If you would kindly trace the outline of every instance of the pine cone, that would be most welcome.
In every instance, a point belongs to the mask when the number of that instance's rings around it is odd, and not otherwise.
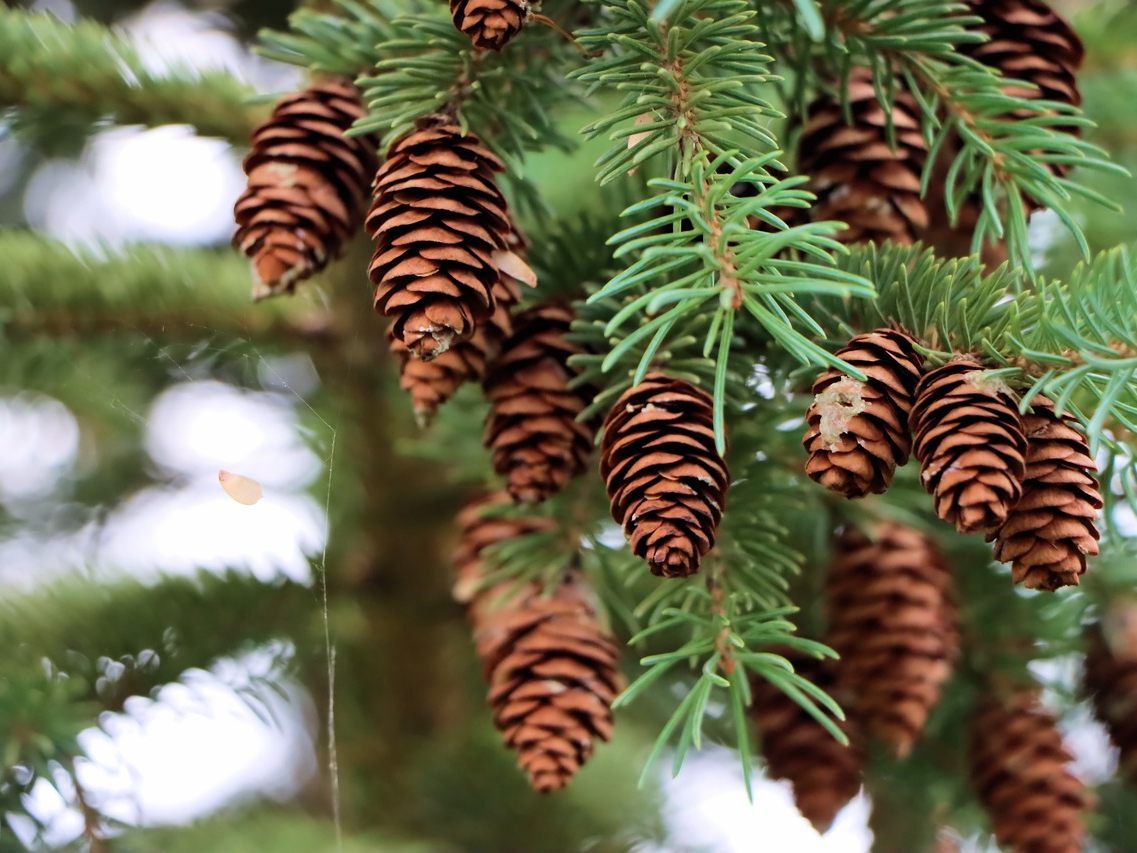
[[[484,380],[489,365],[497,358],[503,341],[512,333],[513,321],[511,310],[521,298],[517,284],[510,276],[502,275],[494,289],[495,308],[491,316],[478,325],[471,337],[453,344],[447,351],[430,361],[414,358],[401,339],[395,336],[392,329],[388,329],[388,342],[390,350],[400,363],[400,387],[410,395],[417,422],[422,428],[430,423],[441,406],[452,397],[464,383]]]
[[[827,831],[839,812],[860,790],[863,758],[856,746],[844,746],[780,689],[766,680],[754,678],[751,685],[752,697],[751,711],[761,737],[761,750],[769,777],[791,782],[797,808],[821,834]],[[831,693],[834,685],[833,661],[820,661],[792,651],[777,650],[793,664],[796,671],[817,686]]]
[[[592,754],[596,740],[609,740],[613,724],[611,704],[624,685],[618,670],[619,647],[601,627],[581,577],[573,574],[549,597],[532,588],[499,608],[480,607],[474,610],[475,641],[490,685],[489,700],[494,710],[494,719],[506,745],[516,750],[532,787],[541,793],[563,789]]]
[[[492,314],[502,255],[509,254],[511,226],[506,202],[493,179],[503,165],[475,136],[463,133],[452,121],[435,116],[395,142],[375,177],[375,197],[365,225],[377,244],[368,275],[376,286],[375,309],[394,318],[393,333],[414,356],[427,360],[441,355],[455,342],[471,337],[478,323]]]
[[[964,356],[926,374],[919,383],[910,421],[914,436],[914,454],[921,463],[921,479],[927,491],[933,495],[937,514],[961,532],[990,532],[1002,524],[1021,495],[1026,441],[1017,407],[1000,381],[988,378],[980,362]]]
[[[254,132],[251,141],[252,149],[243,163],[249,184],[235,205],[236,232],[232,243],[252,260],[257,283],[253,294],[255,299],[294,291],[296,283],[322,270],[361,225],[370,181],[376,167],[375,140],[370,137],[346,137],[343,133],[367,112],[352,82],[334,78],[280,100],[269,119]]]
[[[827,643],[841,655],[836,675],[859,723],[889,745],[899,758],[907,755],[918,738],[958,655],[957,610],[951,589],[951,574],[933,541],[918,531],[893,522],[879,525],[872,540],[858,530],[848,529],[837,541],[826,589],[830,625]]]
[[[923,361],[915,351],[912,339],[900,331],[882,329],[854,337],[837,355],[867,375],[867,381],[859,381],[834,368],[823,373],[813,384],[814,400],[806,415],[808,425],[802,444],[810,454],[805,470],[810,477],[824,486],[849,498],[884,492],[890,484],[896,467],[906,463],[911,447],[908,420]]]
[[[1096,467],[1085,438],[1072,417],[1056,415],[1054,403],[1039,395],[1032,402],[1032,410],[1022,419],[1027,438],[1026,467],[1022,496],[997,534],[995,553],[996,559],[1012,563],[1013,580],[1029,588],[1051,590],[1078,583],[1086,569],[1087,557],[1098,554],[1099,533],[1095,519],[1103,503],[1095,475]]]
[[[1137,784],[1137,602],[1131,599],[1113,604],[1106,612],[1101,623],[1091,628],[1084,672],[1084,690],[1091,700],[1097,717],[1106,727],[1113,742],[1120,750],[1120,771],[1132,784]]]
[[[1019,853],[1073,853],[1082,849],[1084,834],[1082,815],[1090,806],[1090,798],[1083,783],[1066,768],[1072,757],[1065,747],[1054,719],[1040,704],[1034,691],[1022,691],[1007,698],[989,697],[981,704],[971,722],[971,779],[977,795],[989,814],[999,844]]]
[[[1084,48],[1080,39],[1068,23],[1046,3],[1039,0],[969,0],[971,13],[982,18],[984,22],[978,29],[990,38],[985,43],[960,45],[961,52],[990,67],[997,69],[1009,80],[1034,84],[1037,88],[1010,85],[1006,90],[1009,95],[1025,99],[1043,99],[1079,106],[1082,101],[1076,77],[1084,58]]]
[[[482,557],[485,550],[503,542],[534,533],[549,532],[556,528],[555,522],[550,518],[498,514],[494,511],[513,505],[510,496],[503,491],[485,495],[478,495],[469,500],[457,516],[459,539],[453,557],[455,576],[453,595],[457,602],[470,606],[478,599],[493,596],[493,590],[484,588],[484,579],[487,573]]]
[[[698,571],[701,557],[710,550],[723,511],[730,473],[716,450],[713,427],[712,399],[704,391],[661,373],[653,373],[621,396],[607,416],[601,450],[601,474],[606,482],[612,514],[630,538],[633,552],[647,561],[652,573],[665,577],[685,577]]]
[[[897,93],[891,117],[896,131],[896,151],[890,146],[887,133],[887,118],[876,97],[869,68],[854,67],[848,81],[848,92],[853,122],[846,125],[841,99],[825,94],[812,103],[799,145],[799,171],[810,177],[810,188],[818,197],[811,216],[821,220],[835,219],[847,223],[849,228],[836,236],[845,243],[889,240],[903,244],[913,243],[928,223],[928,213],[920,197],[920,178],[928,152],[921,130],[920,111],[912,95],[904,90]]]
[[[521,30],[529,13],[529,3],[525,0],[450,0],[451,15],[456,28],[469,36],[474,47],[483,50],[501,51]]]
[[[573,374],[567,364],[568,357],[581,351],[566,338],[574,315],[572,309],[564,304],[546,302],[515,317],[513,336],[507,341],[484,386],[491,408],[485,431],[485,446],[492,448],[494,469],[507,478],[507,489],[518,503],[538,504],[563,488],[570,478],[582,471],[593,446],[593,429],[575,419],[588,405],[583,393],[568,386]]]

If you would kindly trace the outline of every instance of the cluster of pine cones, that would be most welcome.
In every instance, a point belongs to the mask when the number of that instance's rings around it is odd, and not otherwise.
[[[832,368],[816,380],[803,443],[810,456],[805,466],[809,477],[850,499],[887,490],[895,471],[913,452],[921,465],[921,482],[933,496],[936,513],[962,533],[982,533],[995,542],[996,558],[1011,563],[1014,581],[1029,588],[1051,590],[1078,583],[1090,556],[1098,554],[1097,512],[1103,505],[1086,439],[1071,416],[1058,414],[1052,401],[1037,395],[1024,417],[1005,383],[989,374],[977,358],[963,354],[927,372],[912,337],[896,329],[882,329],[857,336],[837,354],[866,377],[860,381]]]
[[[754,682],[752,710],[769,774],[790,783],[799,811],[822,833],[861,788],[870,743],[876,741],[898,758],[905,758],[920,737],[960,654],[960,638],[950,568],[932,540],[926,534],[888,521],[865,533],[851,528],[838,535],[826,582],[827,643],[841,654],[840,660],[819,660],[786,650],[797,671],[838,699],[848,716],[842,726],[851,746],[842,746],[791,698],[768,682]],[[971,712],[968,762],[973,790],[989,814],[997,841],[1013,851],[1083,850],[1085,812],[1093,805],[1091,796],[1069,766],[1072,760],[1053,716],[1042,705],[1036,687],[991,684]],[[1122,647],[1099,645],[1087,669],[1087,691],[1127,757],[1133,774],[1137,732],[1131,717],[1137,700],[1137,608]]]
[[[520,235],[495,177],[503,167],[491,150],[444,112],[428,118],[395,142],[379,165],[375,138],[345,133],[367,112],[351,81],[330,78],[280,102],[255,136],[245,165],[249,185],[236,206],[236,245],[254,261],[257,298],[286,292],[327,265],[362,227],[376,243],[369,269],[377,310],[389,317],[388,341],[417,416],[425,423],[464,382],[480,382],[490,406],[484,437],[506,490],[473,499],[460,515],[454,596],[467,608],[498,728],[537,791],[562,789],[612,729],[612,702],[622,688],[618,647],[582,574],[571,568],[549,590],[497,580],[489,569],[491,549],[525,534],[556,534],[553,520],[503,511],[514,504],[538,505],[585,469],[599,424],[578,421],[593,393],[573,382],[570,306],[550,300],[519,311],[521,285],[534,283]],[[808,476],[848,498],[883,492],[912,453],[940,517],[961,531],[986,533],[1023,585],[1046,590],[1077,583],[1098,543],[1095,516],[1102,503],[1083,434],[1047,400],[1036,397],[1022,416],[1009,390],[967,354],[929,370],[913,337],[895,328],[858,335],[838,354],[866,378],[828,371],[816,381],[805,440]],[[950,574],[934,543],[922,533],[892,523],[839,535],[827,583],[828,643],[843,655],[840,665],[789,654],[801,672],[848,707],[851,749],[841,746],[783,692],[764,682],[753,685],[753,708],[770,774],[791,781],[801,812],[823,829],[860,787],[864,745],[875,739],[903,757],[918,739],[959,654],[959,630]],[[615,519],[654,574],[671,579],[690,576],[713,545],[731,476],[715,444],[711,399],[703,390],[663,373],[652,373],[621,396],[605,418],[600,467]],[[901,92],[889,121],[878,104],[866,71],[855,71],[848,87],[853,125],[833,98],[815,102],[803,134],[801,164],[820,200],[811,215],[849,222],[846,240],[936,241],[938,209],[918,194],[927,151],[913,97]],[[1072,774],[1055,723],[1031,691],[991,694],[975,712],[971,753],[975,790],[991,812],[998,839],[1016,849],[1077,850],[1088,796]],[[992,40],[969,49],[972,57],[1039,86],[1030,95],[1076,104],[1080,44],[1064,22],[1036,0],[970,0]],[[1137,778],[1137,603],[1106,618],[1094,636],[1085,687],[1122,749],[1124,767]],[[521,29],[531,10],[518,0],[451,0],[452,19],[478,50],[501,50]]]

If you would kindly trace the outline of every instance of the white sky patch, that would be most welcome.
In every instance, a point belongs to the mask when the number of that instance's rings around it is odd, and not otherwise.
[[[191,476],[216,475],[219,468],[259,480],[268,490],[293,491],[308,487],[323,472],[320,460],[302,440],[292,398],[279,394],[245,391],[214,380],[176,384],[162,393],[153,404],[148,421],[146,447],[152,458],[169,472]]]
[[[192,574],[201,569],[220,571],[231,568],[244,568],[263,582],[284,577],[306,584],[311,578],[309,557],[319,553],[324,543],[324,520],[322,508],[307,496],[266,491],[264,498],[254,506],[244,506],[232,500],[218,485],[216,471],[183,487],[146,489],[117,508],[102,532],[98,563],[142,577],[163,574]]]
[[[796,853],[867,853],[871,846],[871,833],[867,826],[869,803],[861,794],[845,808],[825,835],[819,835],[794,806],[788,783],[774,782],[756,774],[754,781],[754,803],[748,801],[741,777],[740,764],[732,750],[713,746],[688,756],[678,777],[672,779],[669,770],[661,771],[662,789],[666,801],[661,808],[668,834],[667,850],[688,853],[753,853],[758,850],[781,851]]]
[[[78,454],[80,433],[77,421],[68,409],[57,400],[42,395],[23,394],[14,397],[0,398],[0,468],[0,501],[27,500],[48,495],[61,477],[74,463]]]
[[[268,646],[234,659],[221,660],[211,671],[190,670],[179,682],[162,687],[155,699],[135,697],[128,700],[125,713],[104,715],[99,726],[82,732],[78,739],[88,758],[79,763],[79,782],[95,806],[110,818],[132,825],[178,824],[192,821],[253,795],[281,800],[294,796],[316,771],[316,748],[313,738],[315,710],[307,693],[287,679],[280,683],[284,696],[265,689],[255,694],[265,705],[257,706],[234,690],[270,674],[282,649]],[[82,818],[74,807],[67,779],[60,779],[63,797],[46,782],[37,783],[32,795],[36,812],[48,825],[47,840],[52,847],[70,842],[82,831]]]
[[[232,208],[245,183],[238,156],[223,140],[197,137],[185,126],[167,126],[148,130],[136,128],[117,128],[94,135],[79,162],[60,160],[47,163],[34,174],[25,197],[25,213],[31,225],[51,237],[71,243],[102,243],[117,245],[132,241],[157,241],[173,244],[193,245],[225,242],[233,232]]]

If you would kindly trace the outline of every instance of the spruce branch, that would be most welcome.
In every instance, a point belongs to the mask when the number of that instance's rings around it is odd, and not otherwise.
[[[1073,105],[1028,97],[1010,90],[1036,89],[1030,82],[1006,80],[998,71],[964,56],[957,48],[982,41],[984,37],[969,29],[982,21],[967,14],[966,4],[933,0],[903,0],[897,3],[808,0],[828,28],[826,44],[813,54],[833,67],[830,82],[839,85],[847,77],[850,64],[866,64],[872,69],[878,98],[887,115],[897,87],[904,86],[913,93],[923,112],[924,132],[930,143],[921,189],[925,193],[931,181],[944,179],[946,207],[953,223],[967,200],[979,198],[981,211],[974,232],[972,249],[977,253],[986,242],[1006,241],[1012,262],[1034,272],[1027,231],[1030,204],[1037,204],[1055,210],[1088,261],[1089,249],[1080,225],[1067,211],[1072,199],[1080,197],[1120,212],[1115,202],[1064,175],[1067,169],[1074,166],[1125,176],[1126,170],[1110,162],[1105,151],[1075,135],[1093,124]],[[954,145],[958,148],[944,177],[938,174],[939,153]],[[801,17],[801,3],[793,3],[802,28],[808,27],[812,18]]]
[[[67,25],[49,13],[0,8],[0,106],[14,107],[25,121],[54,122],[67,119],[92,126],[107,118],[119,124],[153,126],[168,124],[189,124],[203,135],[222,137],[243,147],[257,123],[257,110],[249,107],[253,93],[227,73],[194,71],[177,67],[161,72],[150,71],[130,41],[112,30],[88,20]]]
[[[316,308],[293,299],[288,305],[252,306],[248,298],[249,275],[246,263],[229,252],[200,249],[178,249],[140,245],[122,249],[78,250],[29,232],[11,230],[0,233],[0,255],[6,260],[0,272],[0,328],[15,339],[38,335],[89,336],[133,330],[166,338],[175,335],[198,337],[225,329],[247,337],[291,339],[317,343],[328,340],[334,334]]]
[[[658,159],[670,176],[647,182],[657,193],[626,208],[623,215],[636,223],[612,236],[615,258],[635,259],[589,298],[593,303],[617,297],[635,297],[612,317],[604,330],[608,337],[637,322],[601,366],[608,370],[633,346],[641,353],[632,382],[640,380],[658,361],[660,348],[693,317],[712,317],[706,355],[715,358],[714,407],[718,450],[725,451],[725,377],[739,315],[749,315],[767,338],[807,365],[840,363],[809,338],[819,327],[797,302],[794,295],[819,292],[869,298],[874,293],[870,282],[834,269],[832,261],[844,248],[831,236],[840,225],[828,221],[789,228],[775,209],[808,206],[811,196],[800,189],[803,179],[779,179],[778,143],[758,119],[778,115],[757,93],[768,80],[768,57],[758,52],[754,15],[741,0],[686,0],[651,18],[639,0],[618,0],[605,4],[606,26],[580,33],[580,43],[601,53],[575,75],[595,91],[627,92],[617,108],[583,130],[588,137],[608,134],[615,144],[598,162],[598,180],[603,184]]]
[[[25,595],[8,597],[0,606],[0,637],[9,649],[22,649],[84,683],[77,696],[104,709],[117,710],[130,695],[143,695],[192,668],[207,668],[219,657],[235,654],[260,641],[292,635],[302,647],[315,638],[304,633],[314,627],[315,610],[308,592],[295,584],[265,584],[245,574],[201,574],[196,577],[167,577],[152,585],[129,579],[106,584],[87,578],[68,577]],[[18,656],[0,665],[0,671],[21,667]],[[84,725],[94,722],[91,714]]]

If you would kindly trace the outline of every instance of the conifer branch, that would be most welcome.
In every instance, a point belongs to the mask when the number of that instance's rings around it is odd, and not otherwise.
[[[130,329],[163,337],[192,335],[199,338],[203,331],[228,330],[243,336],[302,340],[316,344],[334,337],[321,310],[296,300],[253,307],[248,298],[248,265],[228,252],[133,245],[124,249],[77,250],[28,232],[12,230],[0,233],[0,255],[6,259],[0,271],[0,327],[14,337],[112,334]]]
[[[967,4],[934,0],[904,0],[900,3],[842,2],[835,0],[807,0],[828,28],[828,40],[819,55],[836,66],[833,83],[846,79],[850,63],[866,63],[873,71],[878,99],[888,115],[897,86],[909,88],[921,107],[929,150],[922,183],[922,193],[933,179],[946,181],[944,196],[953,223],[967,200],[979,197],[982,210],[974,230],[972,250],[978,252],[986,242],[1006,241],[1012,262],[1034,270],[1027,235],[1028,206],[1034,202],[1055,211],[1088,259],[1090,252],[1080,225],[1066,211],[1073,198],[1080,197],[1120,212],[1116,203],[1064,175],[1073,165],[1125,176],[1126,170],[1110,162],[1105,151],[1075,135],[1091,124],[1076,106],[1014,94],[1008,87],[1035,89],[1029,82],[1007,80],[996,70],[963,56],[957,48],[982,41],[982,36],[970,29],[982,21],[967,13]],[[945,177],[936,172],[940,152],[958,144]],[[799,16],[803,4],[793,3]],[[800,26],[810,26],[802,17]]]
[[[0,8],[0,106],[15,107],[24,121],[57,123],[68,120],[93,126],[106,118],[123,125],[188,124],[203,135],[222,137],[243,148],[256,124],[259,110],[251,107],[252,92],[227,73],[194,71],[175,67],[163,72],[150,71],[134,47],[123,37],[101,25],[87,20],[67,25],[49,13]]]
[[[616,0],[605,5],[611,17],[605,27],[580,33],[581,44],[606,52],[575,75],[597,90],[629,91],[617,109],[583,130],[589,137],[607,133],[616,143],[599,161],[598,179],[605,184],[658,158],[670,176],[647,182],[658,193],[626,208],[622,214],[636,222],[610,238],[617,259],[627,256],[636,259],[589,299],[594,302],[616,297],[634,297],[611,318],[604,333],[611,336],[633,320],[639,323],[607,357],[604,367],[611,368],[622,353],[638,345],[641,355],[633,381],[639,381],[658,360],[659,348],[692,316],[713,317],[706,356],[714,355],[717,377],[725,373],[739,315],[756,322],[763,335],[805,364],[833,364],[836,360],[808,337],[817,326],[795,300],[795,294],[822,292],[867,298],[874,292],[869,281],[834,270],[832,259],[845,249],[831,236],[840,225],[827,221],[789,228],[775,211],[778,206],[806,207],[812,197],[799,188],[804,179],[778,179],[777,142],[754,117],[777,114],[755,91],[768,81],[767,57],[757,52],[753,14],[741,0],[686,0],[669,9],[664,23],[651,18],[638,0]],[[724,382],[714,382],[715,421],[720,453],[725,449]]]

